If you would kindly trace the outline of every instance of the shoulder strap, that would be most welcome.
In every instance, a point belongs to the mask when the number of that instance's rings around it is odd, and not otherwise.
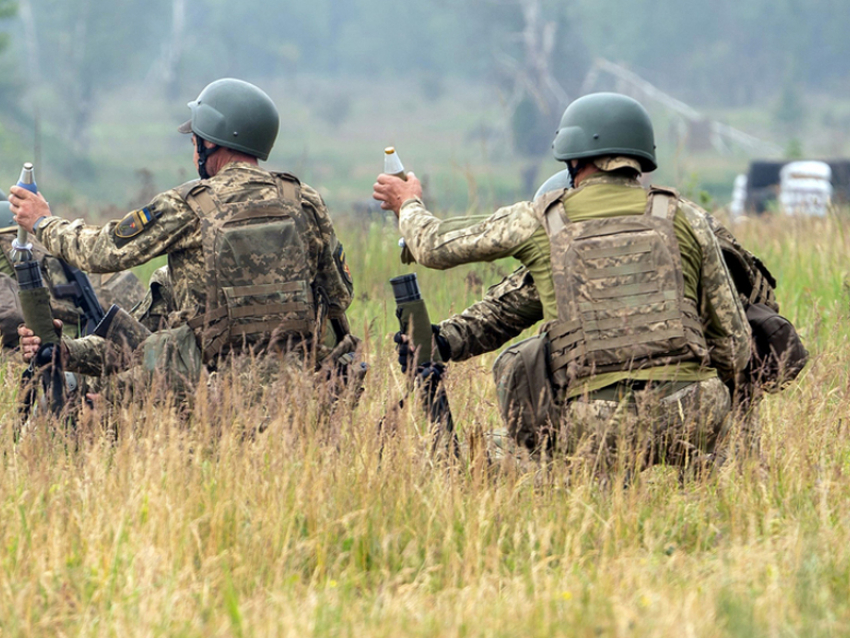
[[[178,193],[190,208],[201,220],[203,226],[203,220],[208,219],[218,208],[217,203],[208,186],[201,181],[196,181],[185,184],[178,189]]]
[[[215,266],[214,243],[214,233],[211,220],[218,207],[216,201],[207,186],[202,182],[195,182],[186,185],[185,195],[181,187],[181,194],[188,205],[198,216],[201,230],[202,248],[207,283],[205,317],[217,306],[217,270]]]
[[[678,193],[675,189],[655,186],[650,186],[647,198],[647,202],[645,215],[672,221],[678,208]]]
[[[301,183],[299,179],[290,173],[284,172],[271,172],[277,178],[278,188],[282,199],[297,202],[300,206],[301,194]]]

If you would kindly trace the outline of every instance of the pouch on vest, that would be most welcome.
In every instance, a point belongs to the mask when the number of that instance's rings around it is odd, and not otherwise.
[[[807,363],[808,353],[793,325],[790,321],[765,304],[755,303],[749,305],[746,309],[747,318],[751,328],[753,340],[753,349],[749,369],[753,381],[766,392],[777,392],[788,386],[799,374]]]
[[[510,436],[520,444],[531,450],[536,448],[540,441],[542,431],[558,419],[558,409],[555,402],[548,366],[548,335],[544,333],[524,340],[504,350],[495,361],[493,369],[501,415],[507,427]]]
[[[153,375],[163,375],[166,384],[179,396],[192,391],[200,379],[202,364],[202,357],[193,330],[186,324],[174,329],[168,329],[153,333],[142,344],[143,360],[143,368]]]
[[[316,327],[316,309],[307,250],[302,238],[300,184],[294,177],[281,174],[275,176],[278,198],[222,203],[211,189],[199,184],[189,192],[186,201],[201,218],[204,260],[208,280],[206,313],[189,321],[189,325],[197,332],[205,360],[209,362],[225,350],[267,346],[273,342],[284,347],[291,340],[301,341],[312,337]]]

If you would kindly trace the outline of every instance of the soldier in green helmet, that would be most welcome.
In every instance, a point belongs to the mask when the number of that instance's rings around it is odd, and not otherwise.
[[[189,106],[192,117],[177,130],[191,136],[194,163],[201,178],[155,196],[149,204],[101,227],[55,217],[42,197],[12,186],[10,200],[18,223],[35,234],[49,252],[91,273],[112,272],[147,262],[158,256],[167,255],[172,308],[167,320],[170,330],[154,337],[198,350],[185,354],[184,359],[199,360],[211,371],[230,355],[262,353],[323,363],[349,354],[356,342],[349,332],[345,312],[351,301],[352,280],[325,204],[318,193],[289,173],[273,172],[260,167],[258,162],[267,160],[278,134],[279,114],[271,98],[259,88],[242,80],[227,78],[211,82]],[[89,364],[105,357],[104,340],[93,337],[83,346],[70,348],[69,370],[81,362]],[[153,355],[145,360],[155,368],[169,365]],[[152,353],[169,350],[160,344]]]
[[[594,471],[606,471],[619,455],[640,467],[659,462],[680,465],[711,460],[730,414],[731,396],[724,382],[742,373],[750,358],[750,329],[705,212],[670,189],[641,187],[639,176],[656,168],[654,136],[650,118],[639,102],[620,94],[600,93],[579,98],[565,110],[553,144],[554,157],[567,163],[567,184],[468,223],[438,220],[422,205],[420,184],[411,173],[406,181],[380,174],[373,196],[396,213],[404,240],[419,263],[436,269],[513,255],[524,267],[490,291],[484,300],[436,327],[437,341],[453,361],[494,349],[542,319],[540,335],[505,350],[494,367],[502,416],[515,443],[538,455],[558,453],[582,460]]]

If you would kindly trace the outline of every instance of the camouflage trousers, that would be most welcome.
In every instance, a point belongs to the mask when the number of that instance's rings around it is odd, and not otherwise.
[[[567,457],[586,466],[592,472],[606,472],[618,463],[637,470],[659,463],[680,466],[711,459],[730,413],[731,403],[729,391],[717,378],[686,384],[669,393],[669,385],[663,385],[628,392],[620,401],[580,397],[565,403],[558,424],[544,427],[540,440],[543,448],[550,453]]]

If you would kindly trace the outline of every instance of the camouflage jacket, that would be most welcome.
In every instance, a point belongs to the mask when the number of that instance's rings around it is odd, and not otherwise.
[[[13,348],[18,344],[17,327],[24,321],[18,297],[18,288],[11,260],[12,254],[12,242],[16,236],[17,226],[0,230],[0,331],[4,348]],[[63,321],[65,334],[73,337],[78,335],[82,312],[70,297],[58,297],[55,286],[69,283],[62,265],[57,259],[46,252],[44,247],[34,240],[33,245],[33,256],[41,262],[42,278],[50,293],[53,318]],[[100,303],[105,309],[114,303],[124,307],[131,307],[138,302],[143,293],[143,288],[137,277],[129,271],[104,275],[91,275],[90,280]]]
[[[484,221],[477,221],[463,229],[455,222],[450,232],[443,232],[442,222],[426,210],[420,201],[415,199],[404,202],[400,214],[400,230],[417,261],[429,267],[447,268],[463,263],[487,260],[495,254],[509,253],[512,247],[526,241],[538,231],[540,223],[531,202],[522,202],[499,210]],[[697,300],[711,359],[711,365],[726,379],[746,368],[750,353],[750,332],[746,317],[708,221],[708,214],[690,202],[680,199],[680,208],[698,243],[701,260],[697,289],[701,298]],[[485,299],[463,313],[444,322],[448,334],[465,334],[467,338],[483,335],[517,334],[534,323],[532,319],[537,311],[528,306],[524,311],[507,311],[505,306],[517,303],[548,304],[539,290],[536,301],[531,301],[530,289],[514,279],[513,285],[508,281],[493,289]],[[472,352],[483,352],[499,346],[491,336],[478,345],[469,345],[457,348],[459,356],[472,356]],[[458,341],[449,337],[454,358]]]
[[[170,276],[173,288],[174,309],[169,318],[169,325],[176,326],[201,315],[206,309],[207,276],[202,246],[201,220],[181,195],[190,189],[185,185],[157,195],[148,206],[128,214],[124,219],[110,222],[103,226],[90,226],[81,220],[69,221],[53,217],[43,220],[37,229],[37,236],[50,252],[89,272],[113,272],[141,264],[161,255],[167,255]],[[301,185],[301,204],[307,230],[303,238],[314,286],[322,288],[328,299],[330,317],[342,317],[351,301],[352,283],[341,246],[337,239],[325,205],[318,193],[307,185]],[[235,161],[225,166],[205,183],[221,201],[262,201],[277,197],[276,179],[273,174],[255,165]]]

